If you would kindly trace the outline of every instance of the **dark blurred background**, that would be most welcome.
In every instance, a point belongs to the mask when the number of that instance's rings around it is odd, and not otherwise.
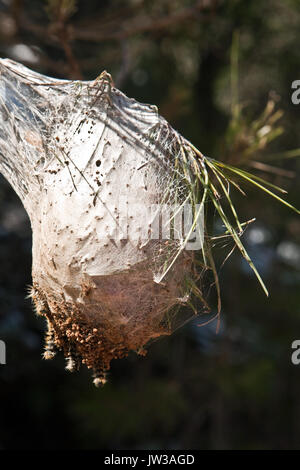
[[[19,200],[5,180],[0,176],[0,337],[7,345],[7,365],[0,365],[0,449],[300,449],[300,367],[291,363],[292,341],[300,338],[300,222],[298,216],[264,193],[243,184],[247,197],[232,193],[242,220],[257,219],[246,231],[243,240],[270,291],[270,297],[266,298],[256,279],[239,254],[234,252],[219,272],[222,295],[221,329],[217,335],[215,322],[199,327],[209,316],[195,319],[172,335],[153,344],[144,359],[134,355],[112,364],[108,384],[101,390],[95,388],[86,369],[72,375],[64,370],[64,359],[60,354],[52,361],[42,361],[44,322],[33,313],[30,301],[25,299],[27,286],[31,283],[31,231],[28,218]],[[287,200],[300,208],[299,179],[300,108],[291,102],[291,82],[300,78],[300,3],[296,0],[243,1],[183,0],[74,1],[0,0],[0,56],[14,59],[44,74],[61,78],[94,79],[104,68],[112,74],[117,87],[131,97],[157,105],[161,114],[182,134],[196,145],[203,153],[244,168],[288,190]],[[216,253],[219,266],[228,254],[228,247]]]

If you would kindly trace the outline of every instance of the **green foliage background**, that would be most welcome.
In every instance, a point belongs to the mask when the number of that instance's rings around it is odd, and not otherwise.
[[[21,204],[5,180],[0,178],[0,338],[7,343],[7,365],[0,368],[0,449],[136,449],[140,448],[199,449],[299,449],[300,442],[300,367],[291,363],[291,341],[300,338],[300,221],[297,215],[265,194],[244,185],[246,198],[233,189],[231,194],[243,220],[257,218],[242,238],[270,292],[270,298],[266,298],[253,274],[238,253],[234,252],[219,273],[223,302],[220,333],[216,334],[216,322],[198,328],[208,317],[198,318],[169,337],[153,344],[145,358],[131,357],[113,364],[108,385],[100,390],[95,389],[86,370],[71,375],[64,371],[64,362],[61,356],[49,362],[41,361],[44,322],[33,315],[30,302],[24,299],[30,279],[31,257],[31,236],[29,222]],[[299,79],[300,51],[300,3],[295,0],[261,2],[237,0],[197,2],[193,0],[65,1],[12,0],[0,2],[0,55],[20,61],[42,73],[58,77],[93,79],[104,69],[110,72],[121,90],[140,101],[156,104],[164,117],[206,155],[244,168],[288,190],[288,200],[299,208],[299,159],[283,157],[286,152],[300,147],[300,107],[291,103],[291,82]],[[220,265],[233,245],[216,250]],[[262,122],[267,102],[273,103],[268,122]],[[254,124],[259,120],[269,127],[258,135]]]

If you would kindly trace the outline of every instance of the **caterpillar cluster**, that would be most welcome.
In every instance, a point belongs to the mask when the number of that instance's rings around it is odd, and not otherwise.
[[[45,317],[47,321],[47,329],[45,337],[45,342],[43,358],[47,360],[51,359],[56,355],[57,347],[55,330],[51,321],[51,313],[49,309],[47,301],[43,295],[35,285],[29,287],[27,298],[31,299],[34,307],[35,313],[39,316]],[[65,369],[70,372],[79,370],[82,359],[76,348],[70,341],[69,344],[65,344],[63,348],[66,352],[66,364]],[[100,364],[93,368],[93,382],[96,387],[102,387],[106,382],[106,373]]]

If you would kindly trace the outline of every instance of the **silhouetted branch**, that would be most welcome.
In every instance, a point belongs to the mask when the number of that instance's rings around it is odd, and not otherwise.
[[[109,17],[101,26],[94,29],[71,25],[68,26],[68,32],[70,40],[78,40],[95,42],[112,41],[119,41],[141,33],[161,31],[165,31],[172,26],[181,24],[189,20],[194,21],[198,20],[203,12],[209,11],[215,7],[217,1],[205,0],[198,0],[194,6],[184,8],[172,14],[167,16],[150,19],[144,15],[138,15],[128,22],[125,23],[123,17],[111,20]],[[38,36],[46,42],[54,42],[58,43],[57,38],[50,29],[50,37],[45,32],[45,27],[36,24],[32,22],[24,15],[22,19],[22,26],[24,30],[31,32]]]

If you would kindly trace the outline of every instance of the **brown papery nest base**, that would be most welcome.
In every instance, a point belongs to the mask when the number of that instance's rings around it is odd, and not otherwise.
[[[146,355],[145,345],[150,341],[162,336],[171,334],[174,329],[174,322],[176,315],[171,309],[181,302],[180,294],[185,275],[187,276],[192,264],[191,259],[185,255],[185,259],[175,265],[165,283],[154,283],[151,270],[147,270],[147,266],[143,262],[139,267],[125,273],[116,274],[109,276],[93,278],[84,278],[76,302],[66,300],[63,293],[43,288],[37,283],[33,284],[30,293],[37,314],[46,317],[48,327],[45,340],[44,359],[51,359],[55,356],[56,350],[62,350],[67,360],[66,369],[70,371],[78,370],[81,363],[93,370],[94,384],[97,386],[106,384],[106,373],[110,368],[110,364],[112,360],[126,357],[131,350],[140,355]]]

